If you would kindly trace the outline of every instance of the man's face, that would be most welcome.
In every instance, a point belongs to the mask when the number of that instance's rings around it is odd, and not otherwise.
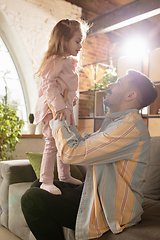
[[[129,91],[129,81],[133,78],[129,75],[125,75],[117,80],[116,83],[112,84],[111,84],[107,87],[109,87],[108,93],[104,101],[104,104],[109,107],[111,113],[112,112],[116,112],[121,111],[123,105],[127,94]]]

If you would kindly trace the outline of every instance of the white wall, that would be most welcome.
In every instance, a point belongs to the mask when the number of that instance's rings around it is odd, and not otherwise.
[[[42,153],[44,148],[44,138],[20,138],[20,144],[19,142],[16,146],[16,148],[15,152],[12,153],[14,159],[20,160],[21,159],[27,159],[26,152],[38,152]]]

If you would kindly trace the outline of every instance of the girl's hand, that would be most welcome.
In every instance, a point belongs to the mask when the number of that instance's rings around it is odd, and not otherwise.
[[[67,116],[66,111],[65,109],[62,109],[58,111],[55,113],[54,119],[56,120],[60,115],[60,119],[59,119],[61,122],[64,115],[65,120]]]
[[[59,115],[60,117],[59,121],[60,120],[61,121],[64,115],[65,120],[67,116],[66,111],[65,109],[62,109],[58,111],[53,115],[55,120],[58,118]],[[65,103],[66,103],[68,94],[68,89],[65,89],[63,95],[62,96]]]
[[[55,111],[53,105],[47,101],[46,97],[43,95],[43,96],[47,102],[48,106],[52,112],[53,116],[54,118],[55,116]]]
[[[68,89],[65,89],[62,96],[62,94],[61,94],[65,103],[66,103],[68,95]]]
[[[49,108],[51,109],[53,116],[54,119],[56,120],[60,114],[60,122],[62,119],[64,115],[65,120],[67,115],[66,116],[66,111],[67,110],[63,109],[59,111],[55,112],[54,108],[46,99]]]
[[[75,106],[77,102],[78,98],[76,95],[73,100],[73,106]]]

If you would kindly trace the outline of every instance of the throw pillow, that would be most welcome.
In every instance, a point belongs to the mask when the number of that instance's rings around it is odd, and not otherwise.
[[[34,170],[37,177],[38,180],[40,177],[40,171],[42,159],[43,154],[42,153],[32,152],[26,152],[26,154],[33,168],[33,170]],[[83,183],[84,179],[84,178],[82,174],[76,165],[70,165],[71,176],[82,181]],[[54,179],[57,180],[58,178],[57,166],[57,162],[55,159],[54,174]]]
[[[27,156],[30,162],[33,169],[34,170],[38,180],[40,177],[40,170],[42,158],[43,154],[42,153],[34,152],[26,152],[26,156]]]

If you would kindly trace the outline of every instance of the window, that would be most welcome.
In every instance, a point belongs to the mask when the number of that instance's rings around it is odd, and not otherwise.
[[[27,120],[27,110],[26,106],[25,99],[20,79],[17,71],[12,58],[10,54],[1,37],[0,38],[0,87],[0,101],[6,104],[10,104],[17,112],[17,115],[26,122]]]

